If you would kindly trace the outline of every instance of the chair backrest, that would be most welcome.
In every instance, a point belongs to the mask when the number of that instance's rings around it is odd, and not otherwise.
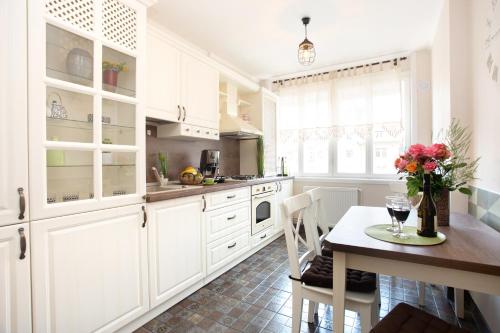
[[[311,207],[305,212],[307,225],[305,226],[306,230],[306,238],[308,242],[312,244],[317,254],[321,254],[321,244],[328,234],[329,232],[329,227],[327,222],[322,216],[322,206],[323,202],[321,199],[321,195],[322,193],[321,188],[318,187],[307,191],[306,194],[308,194],[311,200]]]
[[[311,243],[306,242],[299,233],[301,225],[304,223],[304,218],[308,218],[309,214],[305,214],[306,210],[311,207],[311,197],[306,193],[302,193],[286,199],[283,203],[283,208],[286,215],[286,219],[284,226],[287,247],[291,273],[291,276],[296,279],[301,279],[301,267],[309,260],[311,256],[315,254],[315,250]],[[299,256],[299,243],[302,243],[307,249],[305,253],[301,256]],[[297,221],[294,226],[294,216],[297,216]]]

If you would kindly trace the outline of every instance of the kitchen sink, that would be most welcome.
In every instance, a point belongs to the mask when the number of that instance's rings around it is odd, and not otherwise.
[[[184,190],[196,188],[199,188],[203,185],[185,185],[178,183],[180,184],[169,184],[165,186],[153,185],[151,185],[147,186],[146,190],[148,193],[155,192],[169,191],[180,190]]]

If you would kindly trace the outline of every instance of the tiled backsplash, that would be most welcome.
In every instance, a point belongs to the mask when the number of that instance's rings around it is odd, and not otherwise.
[[[468,210],[469,214],[475,217],[479,220],[485,223],[500,232],[500,194],[494,192],[471,186],[471,189],[473,193],[470,197],[468,205]]]
[[[152,136],[146,136],[146,182],[152,182],[156,181],[151,170],[152,165],[158,167],[158,152],[166,153],[168,158],[168,178],[171,180],[177,180],[179,174],[184,167],[191,165],[197,168],[199,168],[201,151],[205,149],[210,149],[221,150],[220,175],[232,175],[239,174],[240,158],[240,148],[239,141],[235,140],[221,138],[219,141],[206,140],[192,141],[188,141],[173,139],[160,139],[156,138],[156,127],[147,125],[147,129],[152,130]]]

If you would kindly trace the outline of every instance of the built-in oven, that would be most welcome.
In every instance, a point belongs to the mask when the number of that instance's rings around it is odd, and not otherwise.
[[[274,225],[275,201],[275,187],[274,183],[269,183],[267,184],[255,185],[251,187],[252,193],[252,228],[251,226],[252,235],[257,234],[257,233]]]

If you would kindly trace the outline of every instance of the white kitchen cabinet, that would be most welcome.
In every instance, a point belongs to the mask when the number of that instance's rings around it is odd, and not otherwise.
[[[183,112],[183,119],[186,123],[215,129],[219,129],[219,110],[218,106],[219,100],[219,74],[216,70],[204,62],[190,55],[183,54],[182,59],[182,88],[181,92]]]
[[[31,332],[31,296],[30,273],[30,256],[29,223],[0,227],[0,332],[9,332],[26,333]]]
[[[144,103],[145,91],[144,80],[145,66],[146,8],[143,1],[125,0],[74,0],[70,1],[48,0],[28,0],[28,68],[29,132],[30,217],[34,220],[140,203],[145,192],[145,128]]]
[[[163,39],[155,30],[150,28],[147,37],[147,62],[146,83],[147,87],[146,98],[146,113],[148,117],[161,120],[175,122],[180,122],[182,114],[180,98],[180,64],[181,52],[174,46]]]
[[[147,230],[144,220],[142,204],[36,221],[31,224],[33,321],[34,332],[113,332],[148,311]]]
[[[205,276],[204,260],[205,254],[205,247],[203,242],[202,207],[202,199],[200,195],[170,200],[148,204],[148,230],[149,234],[148,239],[150,290],[150,302],[152,307],[160,304],[193,285],[203,280]]]
[[[219,85],[219,74],[217,70],[201,59],[201,55],[196,57],[176,47],[175,43],[158,28],[150,25],[148,30],[147,45],[147,86],[146,115],[151,118],[177,123],[183,123],[195,126],[199,126],[205,131],[215,131],[215,134],[197,137],[212,139],[218,137],[219,121],[218,95]],[[181,136],[188,136],[192,134],[182,132]]]
[[[26,2],[15,0],[1,0],[0,5],[0,13],[5,13],[0,20],[0,34],[3,46],[0,56],[0,111],[0,226],[29,221],[28,202],[28,154],[27,131],[27,78]],[[23,201],[26,209],[22,212]]]
[[[293,179],[286,179],[288,180],[283,180],[276,182],[276,212],[275,216],[276,216],[274,228],[276,232],[282,231],[284,227],[284,223],[286,220],[286,215],[282,206],[283,202],[288,198],[293,196]]]

